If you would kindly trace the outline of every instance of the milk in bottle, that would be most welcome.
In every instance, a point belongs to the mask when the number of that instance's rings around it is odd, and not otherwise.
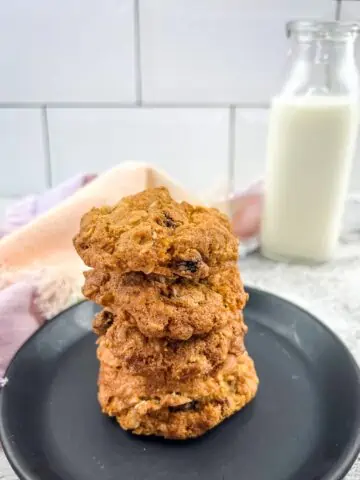
[[[354,41],[358,31],[358,25],[336,22],[292,22],[288,27],[295,37],[296,46],[293,50],[292,68],[283,92],[272,100],[269,124],[267,148],[267,166],[264,205],[261,233],[261,248],[264,255],[274,259],[295,260],[309,262],[322,262],[331,258],[336,248],[353,156],[357,137],[359,109],[357,72],[354,60]]]

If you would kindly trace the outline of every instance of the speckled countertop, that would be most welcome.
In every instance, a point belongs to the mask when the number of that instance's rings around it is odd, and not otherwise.
[[[250,256],[242,260],[241,265],[242,275],[246,283],[271,291],[279,295],[284,296],[297,303],[308,308],[315,313],[331,328],[340,336],[360,364],[360,198],[353,198],[348,202],[344,224],[345,225],[337,258],[331,263],[315,267],[295,265],[286,265],[268,261],[256,254]],[[16,476],[11,469],[2,452],[0,450],[0,480],[17,480]],[[359,458],[347,476],[346,480],[360,480],[360,460]]]

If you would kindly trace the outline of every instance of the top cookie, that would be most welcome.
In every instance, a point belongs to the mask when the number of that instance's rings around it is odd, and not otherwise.
[[[227,217],[215,209],[193,206],[185,202],[177,203],[171,198],[167,189],[162,187],[146,190],[138,194],[126,197],[113,207],[106,206],[92,209],[82,217],[80,231],[74,238],[74,245],[79,255],[87,265],[96,268],[116,270],[120,273],[138,271],[147,274],[154,273],[166,276],[179,276],[194,279],[205,278],[209,276],[211,268],[230,260],[236,260],[238,255],[238,242],[232,231]]]

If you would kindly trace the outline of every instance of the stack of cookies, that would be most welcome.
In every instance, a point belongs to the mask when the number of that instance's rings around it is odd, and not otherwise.
[[[244,344],[246,329],[242,314],[247,298],[237,267],[238,245],[227,218],[216,210],[175,202],[165,188],[156,188],[125,198],[113,207],[94,208],[82,217],[80,232],[73,240],[77,251],[86,264],[93,268],[85,273],[84,295],[105,308],[94,319],[93,329],[99,336],[97,353],[100,363],[99,386],[99,401],[104,413],[115,417],[123,428],[137,434],[158,435],[168,438],[181,439],[199,436],[247,404],[256,394],[258,381],[253,362],[247,353]]]

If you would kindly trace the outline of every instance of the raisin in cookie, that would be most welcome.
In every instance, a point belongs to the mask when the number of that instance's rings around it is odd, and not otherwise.
[[[133,271],[171,276],[175,275],[195,279],[208,277],[212,267],[224,262],[237,259],[238,251],[238,242],[233,234],[227,217],[215,209],[192,206],[186,202],[178,203],[171,198],[167,189],[162,187],[148,190],[122,199],[116,206],[94,208],[83,216],[80,226],[80,231],[74,239],[74,245],[79,255],[87,265],[96,268],[114,269],[122,273]]]
[[[215,286],[206,281],[195,283],[183,278],[171,279],[156,275],[147,275],[138,272],[121,275],[116,273],[99,270],[85,271],[85,281],[83,292],[85,296],[116,314],[120,312],[127,315],[129,322],[137,326],[145,336],[161,338],[166,337],[173,339],[186,340],[192,336],[208,333],[213,329],[221,328],[230,322],[235,311],[244,307],[247,297],[241,281],[232,285],[226,285],[227,280],[222,281],[220,276],[213,277]]]

